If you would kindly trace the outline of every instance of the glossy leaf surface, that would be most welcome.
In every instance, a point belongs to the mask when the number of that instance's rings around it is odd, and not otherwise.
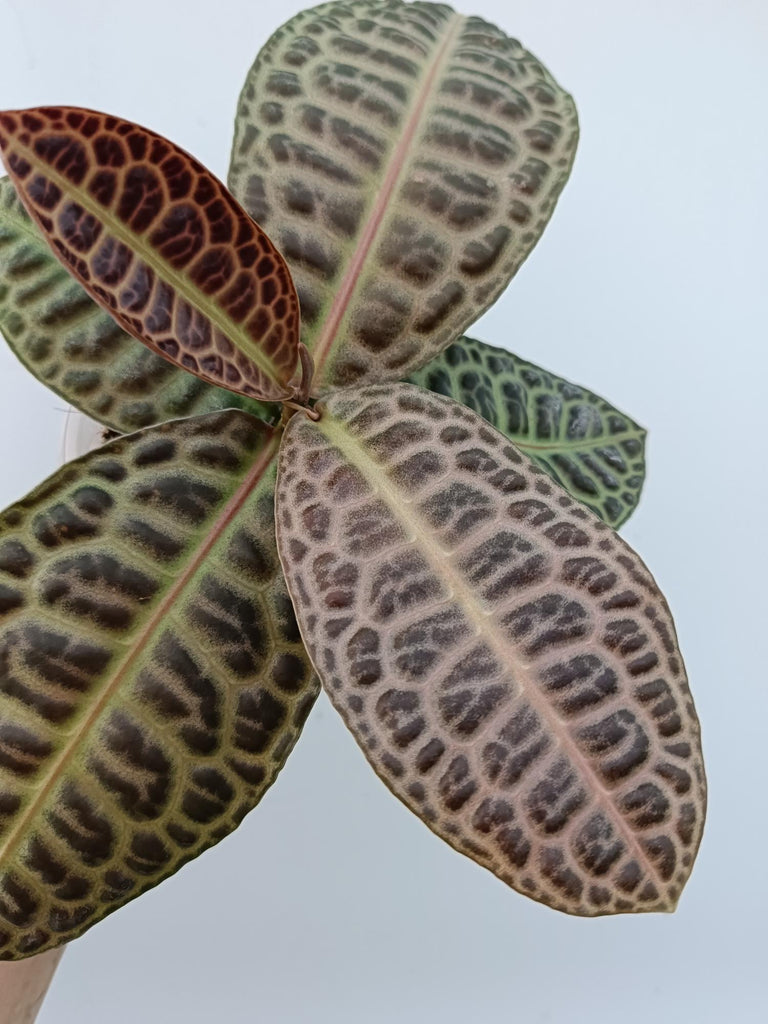
[[[281,446],[277,492],[278,547],[304,640],[325,687],[376,771],[398,797],[449,843],[523,893],[560,910],[580,915],[673,910],[692,866],[705,816],[705,784],[696,718],[669,609],[646,567],[617,534],[547,477],[479,416],[454,402],[404,383],[340,391],[322,403],[319,423],[298,415],[291,420]]]
[[[539,238],[569,173],[578,139],[574,102],[520,43],[478,18],[460,16],[444,5],[373,0],[328,3],[298,14],[275,33],[259,55],[245,82],[238,110],[229,184],[237,198],[271,235],[288,262],[299,292],[302,314],[302,339],[315,357],[317,393],[334,386],[402,378],[454,340],[499,296]]]
[[[232,411],[177,421],[119,439],[66,466],[0,517],[0,959],[15,959],[67,942],[231,832],[270,785],[295,742],[318,688],[300,638],[275,549],[273,507],[276,437],[268,427],[244,413]]]
[[[645,430],[598,395],[517,356],[464,336],[410,378],[411,382],[452,398],[477,412],[509,438],[526,455],[610,525],[618,527],[627,520],[638,503],[645,476]]]
[[[168,361],[123,331],[54,257],[41,232],[25,210],[10,179],[0,178],[0,328],[15,354],[38,379],[76,408],[122,434],[170,419],[226,408],[241,408],[271,422],[279,417],[279,406],[270,406],[209,384]]]
[[[297,368],[299,320],[296,294],[284,261],[262,230],[246,214],[221,183],[187,153],[151,131],[112,116],[76,108],[52,107],[0,113],[0,151],[21,199],[46,236],[55,254],[125,330],[170,360],[212,382],[255,398],[278,399],[291,393],[289,382]]]

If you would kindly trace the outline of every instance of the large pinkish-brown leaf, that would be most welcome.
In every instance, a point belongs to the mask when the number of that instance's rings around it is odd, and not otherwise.
[[[545,475],[477,414],[453,401],[405,383],[338,391],[318,406],[318,422],[296,414],[286,429],[279,462],[276,517],[279,551],[304,640],[329,695],[383,781],[436,833],[518,890],[559,910],[582,915],[673,909],[691,870],[705,817],[705,784],[697,721],[669,609],[651,574],[620,536]]]
[[[0,147],[7,169],[26,207],[45,234],[55,254],[125,330],[173,362],[212,383],[255,398],[277,400],[292,394],[290,382],[297,368],[299,324],[298,301],[287,266],[273,244],[214,176],[180,148],[153,132],[113,116],[77,108],[49,107],[0,114]]]

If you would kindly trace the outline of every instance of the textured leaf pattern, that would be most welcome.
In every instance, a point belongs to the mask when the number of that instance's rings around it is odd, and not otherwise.
[[[503,433],[546,472],[610,525],[617,527],[625,522],[637,505],[645,476],[645,430],[602,398],[513,354],[464,336],[409,378],[411,382],[452,398],[477,412]]]
[[[277,493],[278,546],[303,637],[328,692],[377,772],[393,792],[449,843],[522,892],[555,908],[582,915],[673,909],[693,864],[704,819],[705,787],[697,722],[669,610],[649,571],[621,538],[522,456],[503,436],[464,406],[409,385],[396,383],[338,392],[323,403],[319,423],[297,415],[288,425],[281,448]]]
[[[220,182],[187,153],[151,131],[113,116],[75,108],[54,107],[0,114],[0,146],[7,169],[28,210],[45,233],[55,254],[126,330],[166,358],[214,383],[256,398],[279,399],[292,393],[288,383],[297,369],[299,322],[297,297],[285,262],[264,233],[245,213]]]
[[[209,384],[173,364],[121,330],[112,317],[101,309],[58,261],[22,205],[9,178],[0,178],[0,328],[15,354],[38,379],[71,404],[120,433],[128,433],[165,420],[227,408],[241,408],[273,423],[279,416],[279,407],[265,404]]]
[[[273,508],[276,435],[245,413],[233,411],[178,421],[119,439],[63,468],[0,518],[0,959],[16,959],[69,940],[231,832],[271,784],[297,737],[319,686],[301,642],[275,550]]]
[[[277,422],[280,410],[208,384],[169,363],[120,330],[59,264],[22,206],[9,179],[0,179],[0,327],[17,356],[42,382],[85,413],[122,433],[168,419],[231,407],[242,408],[270,422]],[[599,396],[516,356],[465,336],[409,377],[412,382],[468,405],[508,436],[526,454],[612,526],[622,525],[637,505],[645,474],[645,431]]]
[[[235,195],[272,236],[291,268],[301,302],[303,339],[316,360],[316,388],[404,377],[454,340],[498,297],[541,235],[569,173],[577,141],[577,118],[572,100],[523,46],[480,18],[460,16],[444,5],[372,0],[329,3],[297,15],[272,36],[249,73],[239,105],[229,182]]]

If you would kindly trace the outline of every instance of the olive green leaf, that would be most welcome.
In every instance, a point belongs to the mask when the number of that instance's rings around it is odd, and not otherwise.
[[[166,420],[226,408],[241,408],[272,422],[279,414],[279,409],[209,384],[179,368],[121,330],[109,314],[103,311],[55,258],[40,231],[25,210],[10,179],[0,178],[0,329],[17,357],[38,379],[78,409],[122,434]]]
[[[276,519],[279,552],[304,640],[324,686],[377,773],[400,799],[446,841],[521,892],[562,911],[580,915],[673,910],[697,852],[705,812],[705,784],[697,722],[669,609],[647,567],[609,526],[572,498],[477,414],[453,401],[408,384],[386,384],[338,391],[318,405],[318,422],[297,414],[287,425],[279,458]]]
[[[237,410],[176,421],[123,437],[66,466],[0,516],[0,959],[17,959],[68,941],[229,834],[269,787],[296,740],[319,686],[302,645],[275,548],[273,510],[276,434],[263,423]]]
[[[474,410],[513,441],[515,445],[572,494],[613,527],[623,524],[637,506],[645,477],[645,430],[601,397],[515,355],[464,336],[408,379],[413,383],[452,398]]]
[[[331,387],[404,377],[458,337],[501,293],[540,237],[570,172],[579,133],[573,100],[521,44],[479,18],[460,16],[444,5],[383,0],[341,0],[299,13],[272,35],[247,76],[238,108],[229,182],[235,196],[272,237],[292,271],[302,308],[302,339],[314,356],[318,394]]]

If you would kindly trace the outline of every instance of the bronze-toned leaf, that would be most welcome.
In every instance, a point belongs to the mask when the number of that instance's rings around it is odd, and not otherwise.
[[[300,639],[275,547],[273,518],[276,432],[239,410],[179,420],[121,438],[66,466],[0,516],[0,959],[18,959],[68,941],[229,834],[270,786],[296,740],[319,687]]]
[[[394,0],[340,0],[300,12],[278,30],[262,49],[245,82],[238,109],[229,183],[234,195],[272,236],[290,266],[301,301],[302,339],[315,358],[317,394],[331,387],[405,377],[455,339],[495,301],[540,238],[570,171],[579,134],[574,102],[536,58],[517,41],[478,17],[465,17],[440,4]]]
[[[234,392],[215,387],[168,361],[122,330],[108,313],[96,304],[53,255],[40,230],[26,212],[9,177],[0,178],[0,328],[13,352],[36,378],[77,409],[122,434],[168,420],[228,408],[240,408],[272,423],[280,418],[280,405],[267,405]]]
[[[305,644],[328,693],[376,770],[392,791],[445,840],[520,891],[559,910],[581,915],[673,910],[696,856],[705,814],[705,782],[697,721],[669,608],[646,566],[615,532],[545,475],[478,415],[453,401],[405,383],[339,391],[319,405],[319,422],[297,414],[289,423],[281,446],[277,492],[278,547]]]
[[[298,302],[289,272],[279,252],[216,178],[183,150],[153,132],[113,116],[77,108],[49,107],[0,114],[0,149],[10,175],[28,211],[42,229],[56,256],[125,330],[174,363],[213,383],[258,399],[278,400],[293,393],[289,382],[297,370],[299,325]]]

